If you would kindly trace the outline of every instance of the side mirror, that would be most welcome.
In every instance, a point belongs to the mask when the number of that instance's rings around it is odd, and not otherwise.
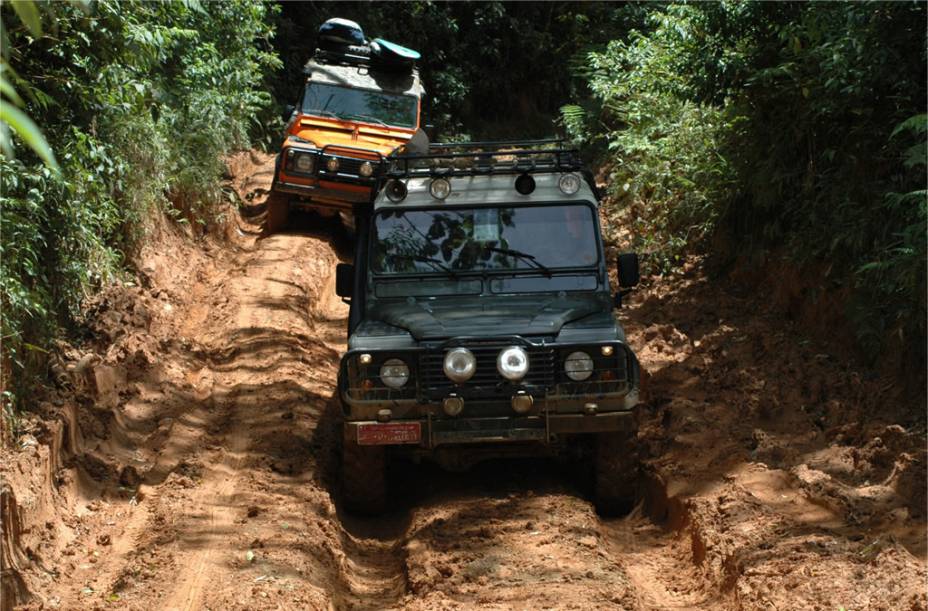
[[[295,109],[294,105],[291,104],[286,106],[284,111],[281,116],[282,116],[282,120],[286,123],[289,121]]]
[[[351,298],[353,293],[354,273],[354,266],[351,264],[339,263],[336,267],[336,295],[343,298]]]
[[[639,269],[639,262],[637,253],[625,253],[618,256],[617,264],[618,268],[618,279],[620,287],[625,288],[630,288],[636,286],[640,280]]]

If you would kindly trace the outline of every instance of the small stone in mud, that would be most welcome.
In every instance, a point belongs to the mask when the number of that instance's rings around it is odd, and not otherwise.
[[[110,545],[111,541],[111,538],[109,534],[101,534],[97,539],[97,544],[105,546]]]
[[[531,531],[535,529],[534,523],[530,521],[527,521],[524,526],[525,530],[527,530]]]
[[[247,510],[247,517],[251,518],[255,517],[260,513],[260,509],[256,506],[250,506]]]

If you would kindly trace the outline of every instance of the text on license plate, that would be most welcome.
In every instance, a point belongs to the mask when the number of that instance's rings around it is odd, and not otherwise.
[[[357,441],[359,445],[377,445],[410,444],[420,443],[421,435],[421,422],[409,422],[407,423],[377,423],[359,424],[357,428]]]

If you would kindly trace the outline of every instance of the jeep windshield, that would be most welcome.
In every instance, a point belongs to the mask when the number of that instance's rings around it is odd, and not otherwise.
[[[369,90],[314,83],[306,86],[302,102],[302,110],[304,114],[329,117],[345,120],[394,126],[411,129],[416,127],[418,100],[412,96],[391,94]]]
[[[596,227],[593,207],[581,204],[464,208],[447,207],[429,210],[381,210],[375,215],[371,268],[380,276],[397,274],[434,274],[452,276],[469,273],[503,272],[522,273],[529,272],[550,276],[561,270],[593,272],[599,262]]]

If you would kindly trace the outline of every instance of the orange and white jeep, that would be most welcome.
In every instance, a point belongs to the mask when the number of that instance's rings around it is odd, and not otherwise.
[[[331,213],[352,213],[355,207],[370,205],[383,172],[385,158],[406,146],[419,129],[424,91],[412,57],[418,57],[417,53],[378,39],[360,45],[322,39],[318,50],[304,68],[307,79],[298,103],[288,110],[289,117],[281,150],[277,160],[272,193],[268,200],[267,231],[272,232],[284,227],[291,207],[307,207]],[[407,51],[407,56],[398,58],[394,50]]]

